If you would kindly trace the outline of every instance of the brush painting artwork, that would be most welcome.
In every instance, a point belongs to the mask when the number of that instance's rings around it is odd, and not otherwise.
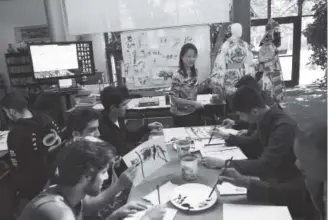
[[[127,154],[123,158],[123,159],[127,166],[130,167],[135,166],[138,170],[135,178],[133,182],[134,186],[139,185],[144,179],[148,177],[155,172],[160,168],[170,161],[170,159],[166,145],[165,145],[163,137],[159,137],[154,139],[147,141],[143,143]]]

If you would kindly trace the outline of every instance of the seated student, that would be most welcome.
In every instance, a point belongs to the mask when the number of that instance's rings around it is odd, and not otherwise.
[[[302,215],[308,220],[321,219],[319,218],[315,218],[321,216],[323,220],[325,215],[326,200],[327,170],[327,125],[316,125],[310,128],[308,132],[299,132],[294,145],[294,149],[297,159],[296,163],[300,170],[304,173],[305,177],[306,185],[314,203],[302,193],[305,189],[304,178],[301,176],[291,180],[278,183],[271,183],[253,178],[249,176],[240,174],[235,168],[228,168],[220,179],[222,181],[228,182],[240,187],[244,187],[248,189],[248,199],[262,202],[271,203],[278,205],[284,205],[288,206],[292,214],[297,215]],[[314,207],[316,207],[318,213],[315,213]]]
[[[258,138],[260,145],[260,149],[264,149],[260,153],[258,157],[252,159],[240,160],[233,160],[231,166],[241,173],[246,175],[255,176],[265,179],[273,179],[278,182],[299,175],[295,166],[294,163],[296,159],[293,150],[293,144],[298,128],[296,122],[283,111],[276,106],[270,107],[265,104],[260,94],[253,89],[246,87],[242,87],[237,90],[232,99],[233,108],[240,116],[242,120],[246,120],[250,123],[257,123],[257,128]],[[206,157],[202,159],[204,164],[212,168],[222,168],[226,161],[211,157]],[[224,139],[228,139],[230,135],[218,131],[214,133]]]
[[[58,167],[59,171],[59,184],[48,188],[32,200],[24,209],[19,219],[24,220],[82,220],[82,216],[87,216],[99,210],[107,204],[114,196],[109,188],[101,192],[101,188],[104,180],[108,178],[107,170],[110,165],[112,160],[115,156],[115,149],[110,145],[94,137],[80,137],[68,142],[66,146],[60,150],[61,160]],[[147,209],[146,205],[140,202],[130,202],[114,212],[107,220],[120,220],[139,211]],[[148,210],[142,218],[142,220],[155,218],[156,219],[162,219],[166,211],[162,207],[158,206]]]
[[[2,100],[1,104],[8,118],[15,122],[8,135],[7,143],[9,152],[10,162],[10,171],[14,186],[19,193],[19,197],[31,199],[41,191],[48,179],[52,161],[49,161],[48,155],[51,150],[61,144],[60,130],[54,121],[48,116],[42,113],[28,109],[27,102],[23,96],[16,92],[7,94]]]
[[[125,111],[126,105],[128,100],[126,99],[127,95],[126,92],[122,94],[122,89],[115,87],[106,87],[100,94],[101,101],[104,107],[104,110],[101,115],[99,121],[99,126],[100,138],[108,142],[117,148],[118,154],[121,156],[123,156],[133,149],[143,136],[147,135],[152,130],[156,129],[160,129],[163,127],[161,123],[157,122],[145,125],[138,130],[133,132],[121,127],[126,125],[119,124],[118,119],[125,117]]]

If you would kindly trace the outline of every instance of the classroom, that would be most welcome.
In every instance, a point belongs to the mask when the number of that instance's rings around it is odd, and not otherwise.
[[[327,220],[327,0],[68,0],[0,0],[0,112],[0,220],[242,220]]]

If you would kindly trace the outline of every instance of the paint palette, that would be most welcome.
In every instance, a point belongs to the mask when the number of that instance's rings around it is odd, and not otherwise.
[[[213,192],[211,197],[208,197],[212,189],[208,186],[202,184],[192,183],[190,184],[185,184],[175,188],[173,195],[172,195],[170,200],[173,205],[177,208],[181,210],[189,211],[193,212],[196,211],[200,211],[208,209],[213,206],[216,202],[218,197],[217,196],[217,192],[215,191]]]

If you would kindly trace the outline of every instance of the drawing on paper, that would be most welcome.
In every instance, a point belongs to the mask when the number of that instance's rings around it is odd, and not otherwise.
[[[134,182],[135,185],[139,184],[141,181],[153,173],[164,165],[170,160],[166,146],[162,137],[160,137],[147,141],[140,145],[123,157],[123,159],[128,167],[133,167],[131,166],[137,167],[138,171]]]

